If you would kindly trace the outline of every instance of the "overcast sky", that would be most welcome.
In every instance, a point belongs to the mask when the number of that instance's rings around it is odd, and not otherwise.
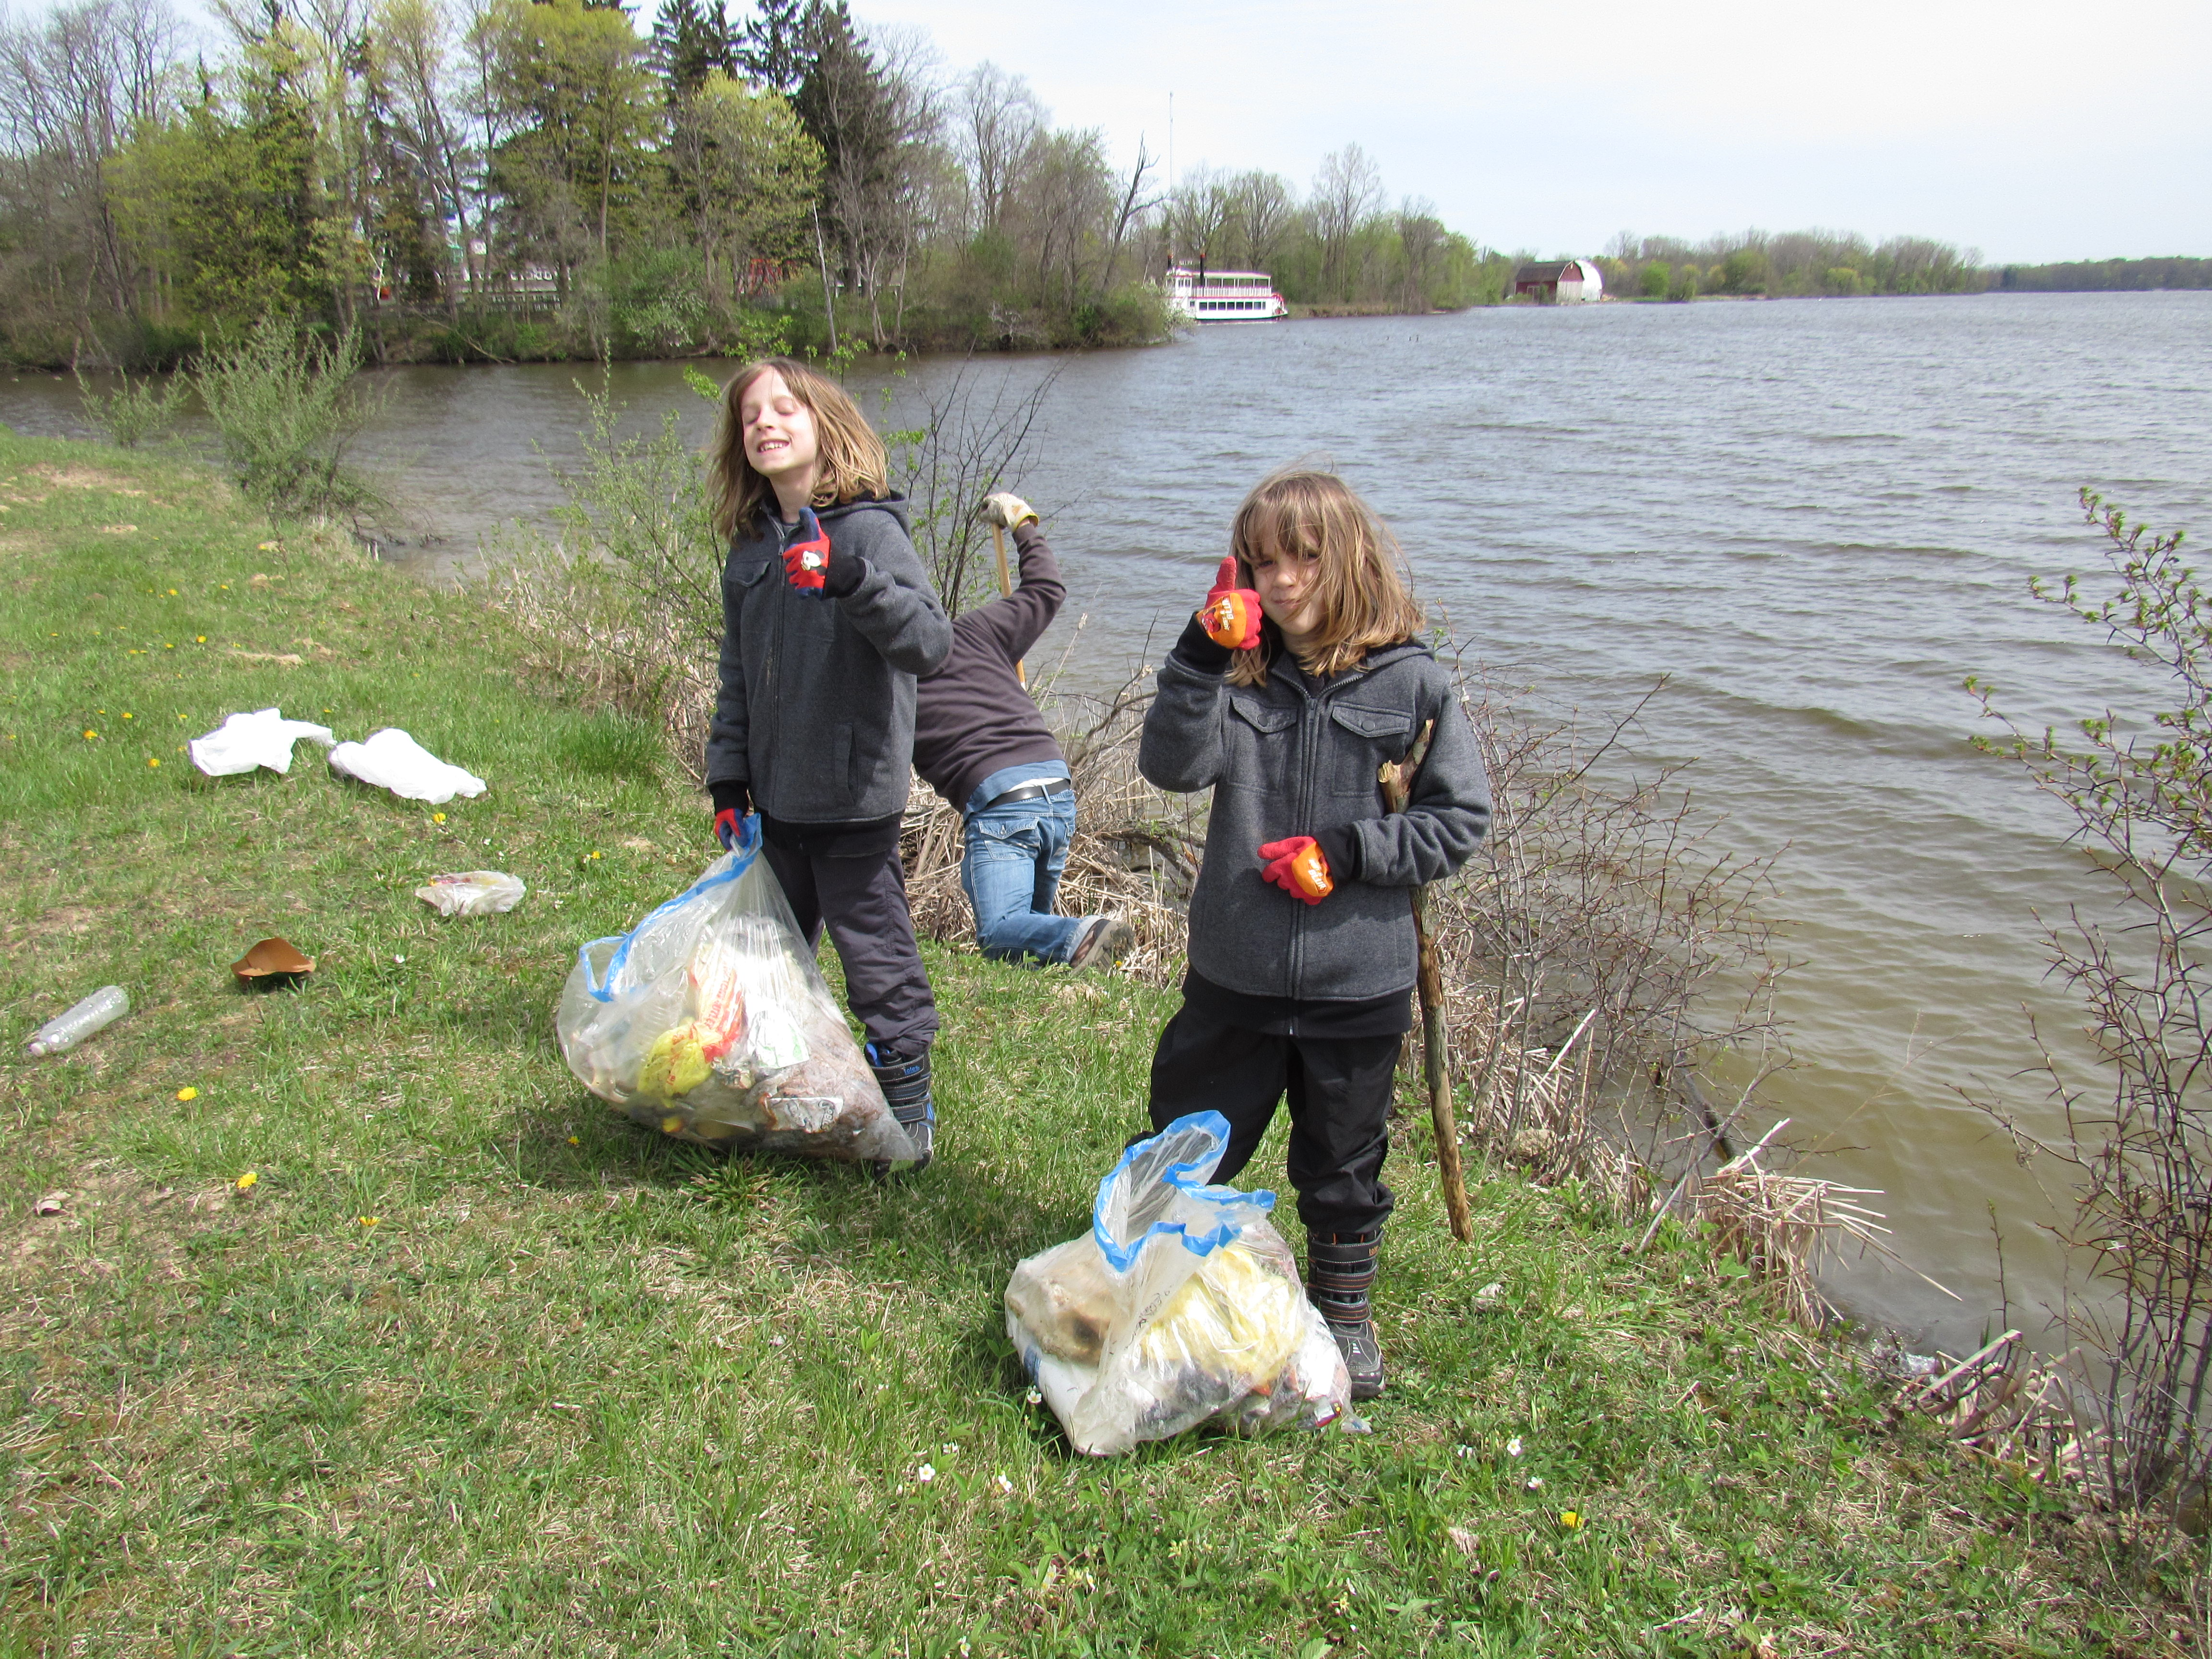
[[[1699,238],[1720,230],[1826,228],[1939,237],[2001,263],[2212,252],[2212,3],[2199,0],[1890,0],[1754,6],[1719,0],[1134,0],[1067,7],[1022,0],[857,0],[861,19],[926,31],[953,73],[986,58],[1026,77],[1060,124],[1103,127],[1118,154],[1133,154],[1139,134],[1164,152],[1174,93],[1176,167],[1270,168],[1305,189],[1322,155],[1355,141],[1375,158],[1393,195],[1427,196],[1452,228],[1505,250],[1588,255],[1623,229]]]

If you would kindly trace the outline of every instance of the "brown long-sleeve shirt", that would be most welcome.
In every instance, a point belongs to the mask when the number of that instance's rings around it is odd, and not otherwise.
[[[1019,555],[1019,582],[1014,592],[955,618],[953,647],[939,669],[919,679],[913,757],[916,772],[957,811],[990,774],[1018,763],[1065,759],[1030,694],[1018,678],[1015,665],[1048,627],[1064,603],[1066,590],[1057,562],[1037,526],[1030,523],[1012,532]]]

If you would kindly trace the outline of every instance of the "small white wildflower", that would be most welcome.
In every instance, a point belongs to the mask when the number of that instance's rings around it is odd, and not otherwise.
[[[1475,1449],[1464,1443],[1455,1447],[1455,1455],[1461,1459],[1473,1458],[1476,1455]]]
[[[945,1443],[942,1449],[944,1455],[957,1455],[961,1449],[957,1443]]]
[[[404,964],[405,958],[404,955],[395,954],[392,959],[396,964]]]
[[[1530,1476],[1526,1482],[1526,1488],[1530,1491],[1540,1490],[1545,1484],[1543,1479],[1539,1476]]]
[[[916,1478],[919,1481],[926,1484],[934,1480],[936,1474],[933,1465],[924,1462],[918,1470]]]
[[[1043,1400],[1041,1393],[1036,1388],[1031,1388],[1027,1392],[1024,1398],[1027,1404],[1033,1407],[1042,1404]]]
[[[1506,1449],[1508,1457],[1517,1458],[1522,1455],[1523,1444],[1521,1437],[1516,1436],[1509,1440]]]
[[[785,1339],[781,1334],[772,1335],[769,1340],[769,1345],[773,1346],[784,1346]]]
[[[1005,1494],[1011,1494],[1013,1490],[1013,1483],[1002,1473],[995,1476],[995,1482],[1001,1492]]]

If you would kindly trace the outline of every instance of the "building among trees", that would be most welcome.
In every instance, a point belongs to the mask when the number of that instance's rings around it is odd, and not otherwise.
[[[1569,303],[1595,301],[1602,297],[1603,278],[1599,268],[1589,260],[1573,260],[1523,263],[1516,273],[1513,291],[1515,298],[1529,297],[1540,303]]]

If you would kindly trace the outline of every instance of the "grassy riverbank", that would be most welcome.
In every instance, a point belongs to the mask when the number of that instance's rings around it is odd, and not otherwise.
[[[945,1154],[920,1181],[878,1186],[845,1169],[714,1164],[616,1120],[568,1079],[550,1038],[551,1006],[578,940],[615,930],[684,882],[709,851],[698,800],[662,773],[651,733],[575,709],[522,679],[497,619],[307,538],[276,536],[205,476],[100,447],[0,437],[0,850],[9,874],[0,904],[0,1654],[2148,1654],[2186,1650],[2160,1571],[2121,1562],[2110,1526],[1895,1418],[1847,1352],[1810,1346],[1753,1305],[1744,1281],[1677,1231],[1641,1259],[1571,1191],[1480,1184],[1474,1248],[1450,1243],[1417,1132],[1395,1154],[1402,1206],[1380,1291],[1395,1383],[1367,1435],[1186,1440],[1109,1464],[1073,1458],[1007,1353],[998,1299],[1012,1261],[1084,1226],[1091,1188],[1139,1116],[1146,1059],[1170,999],[1129,983],[1017,974],[933,951],[947,1027],[939,1054]],[[179,749],[230,711],[275,704],[356,737],[392,723],[489,780],[488,795],[436,811],[335,781],[311,744],[286,776],[203,780]],[[486,865],[521,873],[532,894],[511,916],[441,924],[410,892],[434,872]],[[135,1012],[66,1060],[21,1058],[31,1027],[108,981],[131,988]],[[270,931],[319,958],[298,992],[242,995],[225,964]]]

